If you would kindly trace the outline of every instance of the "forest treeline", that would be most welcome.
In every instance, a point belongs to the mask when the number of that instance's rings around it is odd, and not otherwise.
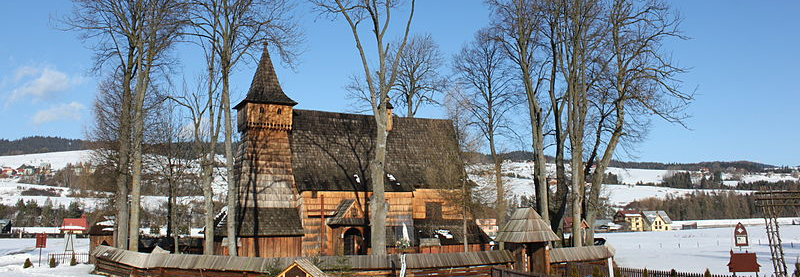
[[[609,166],[613,167],[642,169],[699,171],[702,169],[707,169],[711,171],[723,171],[730,168],[742,169],[748,172],[762,172],[769,168],[775,168],[775,166],[766,164],[749,161],[714,161],[691,163],[672,163],[650,162],[639,162],[611,160]],[[503,158],[502,159],[516,162],[533,161],[533,153],[529,151],[518,151],[520,150],[497,154]],[[491,163],[491,154],[477,153],[467,153],[468,161],[476,163]],[[545,158],[548,163],[555,163],[555,157],[545,154]]]
[[[634,201],[625,206],[626,209],[647,210],[663,210],[669,215],[672,220],[695,220],[718,219],[755,218],[763,216],[760,209],[755,206],[754,198],[750,195],[726,191],[724,192],[697,192],[679,197],[668,196],[664,199],[654,198],[650,198]],[[797,216],[796,211],[787,211],[784,216]]]
[[[690,220],[723,219],[758,218],[763,216],[761,209],[755,206],[755,198],[748,194],[736,193],[731,191],[713,192],[708,193],[700,191],[678,197],[668,196],[664,199],[654,198],[656,197],[634,201],[625,206],[626,209],[649,210],[665,210],[672,220]],[[800,213],[800,209],[792,208],[787,208],[782,211],[780,216],[785,217],[797,217]]]
[[[0,139],[0,156],[7,155],[18,155],[79,150],[85,150],[94,148],[97,144],[83,139],[72,139],[53,136],[32,136],[13,140],[4,139]],[[224,154],[224,145],[216,145],[215,152],[219,155]],[[145,149],[151,149],[151,153],[159,153],[159,145],[151,145]],[[178,142],[174,143],[178,147],[195,147],[186,142]],[[234,141],[234,147],[238,147],[238,141]]]
[[[0,139],[0,155],[15,155],[39,153],[79,150],[87,149],[86,141],[79,139],[71,139],[58,137],[44,136],[32,136],[13,140],[4,139]]]

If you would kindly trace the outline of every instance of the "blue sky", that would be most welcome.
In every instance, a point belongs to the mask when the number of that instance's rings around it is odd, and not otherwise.
[[[800,1],[720,1],[669,1],[684,16],[683,29],[692,40],[670,42],[666,46],[680,64],[692,68],[682,79],[687,89],[697,88],[696,100],[687,111],[693,116],[687,122],[690,129],[655,120],[647,140],[631,149],[633,156],[620,156],[626,160],[673,162],[691,162],[717,160],[750,160],[779,165],[799,165],[800,149],[795,138],[800,137],[797,120],[800,116],[800,89],[796,83],[800,78],[800,30]],[[98,77],[91,74],[92,53],[77,37],[77,33],[57,30],[51,18],[65,15],[72,9],[69,1],[1,1],[0,11],[0,117],[5,123],[0,129],[0,138],[12,139],[33,135],[53,135],[81,139],[91,118],[91,108]],[[349,101],[343,88],[350,74],[362,70],[351,36],[343,21],[320,17],[305,4],[298,6],[298,18],[307,38],[298,65],[291,69],[277,63],[278,74],[285,91],[299,103],[298,108],[346,112]],[[473,37],[475,31],[488,24],[488,11],[482,1],[444,0],[419,0],[413,27],[416,33],[430,33],[448,58]],[[181,62],[175,69],[189,80],[202,65],[193,46],[184,44],[175,52]],[[252,77],[254,67],[253,63],[240,66],[233,77],[234,103],[242,98]],[[435,107],[421,111],[424,117],[441,117],[442,113]]]

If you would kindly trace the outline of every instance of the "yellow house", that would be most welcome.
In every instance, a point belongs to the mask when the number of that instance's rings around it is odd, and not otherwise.
[[[644,230],[649,231],[666,231],[671,230],[671,226],[672,222],[668,215],[663,211],[643,211],[642,213],[644,221]]]
[[[613,221],[616,225],[617,224],[624,226],[622,230],[633,231],[644,231],[644,222],[643,218],[642,213],[636,210],[619,210],[615,215]]]

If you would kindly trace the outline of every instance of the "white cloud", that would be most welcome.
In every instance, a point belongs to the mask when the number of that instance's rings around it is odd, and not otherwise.
[[[16,86],[6,97],[6,106],[21,99],[29,99],[33,102],[38,102],[42,100],[49,99],[57,93],[64,91],[82,82],[82,78],[75,76],[70,76],[63,72],[57,70],[51,66],[36,67],[32,66],[20,66],[15,71],[11,83]]]
[[[53,121],[62,120],[80,120],[81,116],[81,111],[85,109],[85,106],[77,102],[72,102],[70,103],[57,105],[45,110],[41,110],[36,113],[32,118],[33,123],[40,125],[44,123]]]

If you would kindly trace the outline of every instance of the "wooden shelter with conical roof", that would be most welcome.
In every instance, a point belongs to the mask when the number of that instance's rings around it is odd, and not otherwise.
[[[544,274],[550,274],[549,249],[549,242],[559,240],[559,237],[552,231],[550,227],[533,208],[522,208],[516,210],[509,221],[499,230],[495,240],[499,242],[503,242],[505,249],[511,251],[516,260],[516,265],[529,272]]]

